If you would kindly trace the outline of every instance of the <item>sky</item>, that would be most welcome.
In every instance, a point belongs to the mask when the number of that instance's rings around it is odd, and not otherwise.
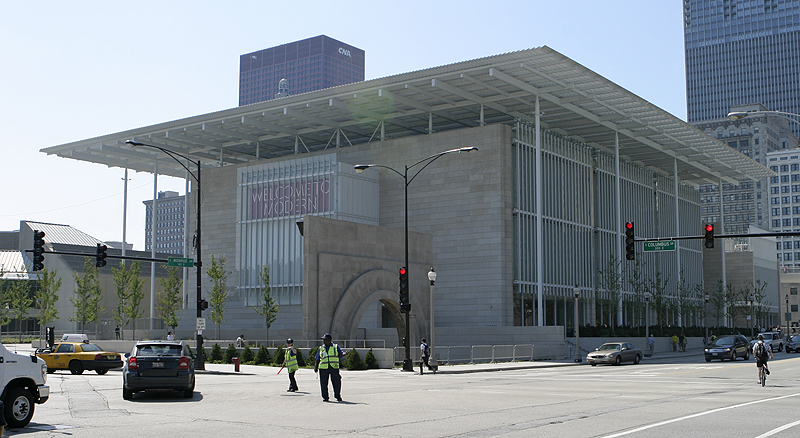
[[[0,207],[0,231],[18,230],[21,220],[70,225],[106,242],[123,240],[124,170],[45,154],[44,148],[238,106],[239,55],[323,34],[366,51],[366,80],[542,46],[550,47],[683,120],[687,119],[681,0],[578,0],[562,1],[407,0],[402,2],[364,1],[277,1],[142,0],[131,2],[42,0],[37,2],[3,1],[0,16],[0,181],[3,197]],[[126,239],[137,250],[144,250],[144,200],[153,199],[153,174],[130,172],[129,177]],[[158,179],[158,191],[171,190],[184,194],[185,180],[163,176]]]

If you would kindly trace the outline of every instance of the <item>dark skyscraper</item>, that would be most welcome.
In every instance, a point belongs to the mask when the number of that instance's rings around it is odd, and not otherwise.
[[[760,103],[770,110],[800,113],[800,0],[684,0],[684,14],[688,120],[690,123],[724,118],[732,105]],[[796,135],[800,133],[799,124],[792,127]]]
[[[365,51],[323,35],[315,37],[245,54],[240,56],[240,73],[239,104],[241,106],[272,99],[365,80]],[[282,78],[287,80],[281,84]]]

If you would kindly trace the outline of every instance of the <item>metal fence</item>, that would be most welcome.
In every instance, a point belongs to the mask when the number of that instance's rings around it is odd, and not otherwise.
[[[506,362],[564,359],[567,353],[564,344],[560,342],[525,344],[517,345],[483,345],[461,346],[435,346],[435,355],[438,363],[443,365]],[[405,347],[394,347],[394,353],[395,363],[402,363],[405,356]],[[412,360],[417,361],[419,357],[419,349],[413,348]]]

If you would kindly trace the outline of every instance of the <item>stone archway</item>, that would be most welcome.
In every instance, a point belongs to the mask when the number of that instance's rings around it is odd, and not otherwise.
[[[343,333],[347,339],[356,339],[358,326],[365,312],[375,303],[379,301],[385,305],[389,311],[396,324],[398,337],[398,344],[402,344],[402,339],[405,335],[405,317],[400,311],[396,290],[397,284],[396,272],[383,269],[373,269],[360,274],[346,287],[334,309],[331,327],[331,333]],[[410,332],[413,339],[419,339],[419,327],[412,323]]]

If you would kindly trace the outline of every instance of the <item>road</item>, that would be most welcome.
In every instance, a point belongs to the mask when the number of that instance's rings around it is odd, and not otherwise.
[[[685,437],[797,437],[800,433],[800,355],[777,353],[765,388],[758,385],[754,361],[718,362],[707,363],[696,352],[645,359],[639,365],[595,366],[548,362],[530,364],[464,365],[443,368],[444,373],[418,375],[395,370],[343,371],[343,403],[323,403],[313,370],[298,370],[299,393],[287,393],[288,379],[284,372],[276,376],[277,368],[242,366],[242,373],[232,373],[232,365],[208,365],[209,372],[197,375],[197,387],[193,400],[171,393],[137,394],[132,401],[122,400],[120,371],[113,371],[102,377],[91,372],[76,376],[61,371],[48,376],[52,399],[37,408],[33,421],[27,428],[8,431],[7,436],[43,437],[154,436],[174,438],[209,436],[252,437],[283,435],[302,437],[338,437],[348,435],[371,437]]]

